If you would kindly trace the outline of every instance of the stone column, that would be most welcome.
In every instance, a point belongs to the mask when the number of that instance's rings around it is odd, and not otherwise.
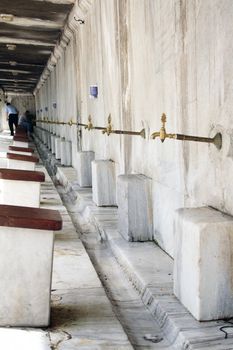
[[[72,145],[70,141],[66,141],[65,139],[61,139],[61,164],[65,166],[71,166],[72,162]]]
[[[92,185],[91,163],[94,159],[94,152],[92,151],[81,151],[83,152],[78,152],[77,157],[77,177],[78,183],[80,186],[81,187],[91,187]]]
[[[33,208],[17,206],[17,210],[12,205],[0,205],[0,239],[1,243],[0,262],[1,286],[0,291],[0,326],[24,327],[47,327],[50,322],[50,307],[52,270],[54,239],[54,231],[62,229],[62,219],[58,211],[45,209]]]
[[[177,217],[175,225],[175,238],[174,275],[174,292],[177,297],[196,319],[200,321],[229,318],[233,318],[233,290],[232,286],[233,276],[232,262],[233,250],[233,218],[209,207],[203,207],[201,208],[193,208],[179,209],[177,212]]]
[[[57,159],[61,159],[61,140],[59,136],[56,136],[55,139],[55,158]]]
[[[51,150],[52,154],[55,154],[55,141],[56,135],[55,134],[51,134]]]
[[[51,149],[51,135],[49,131],[47,131],[47,146],[50,151]]]
[[[93,199],[94,203],[98,206],[116,206],[116,184],[115,167],[115,163],[110,160],[97,160],[92,162],[92,191]]]
[[[152,240],[153,232],[152,198],[151,197],[151,179],[141,174],[134,174],[130,175],[119,175],[117,181],[117,193],[118,215],[118,227],[119,231],[126,240],[131,241],[145,241]]]

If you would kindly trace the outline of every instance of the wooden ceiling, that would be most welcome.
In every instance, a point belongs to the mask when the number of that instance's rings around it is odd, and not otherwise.
[[[0,87],[6,92],[13,92],[18,93],[33,92],[39,78],[60,36],[65,23],[66,19],[74,4],[75,0],[0,0]]]

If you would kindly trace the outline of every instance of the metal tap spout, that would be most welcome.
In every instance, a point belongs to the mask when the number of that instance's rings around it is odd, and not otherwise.
[[[108,136],[113,132],[112,128],[111,119],[111,114],[109,114],[108,119],[108,123],[107,127],[101,132],[104,134],[106,133]]]
[[[93,127],[91,115],[89,115],[88,118],[88,123],[84,128],[88,130],[89,132],[92,128],[93,130]]]

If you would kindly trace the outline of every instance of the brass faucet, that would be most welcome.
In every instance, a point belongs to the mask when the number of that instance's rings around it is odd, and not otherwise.
[[[159,137],[162,143],[163,142],[164,142],[166,138],[175,138],[176,134],[167,134],[166,131],[165,127],[166,119],[166,115],[163,113],[161,117],[161,120],[162,124],[161,128],[159,132],[154,132],[151,136],[152,139],[156,139],[154,138]]]
[[[111,133],[123,135],[138,135],[142,137],[143,138],[145,138],[145,129],[143,129],[139,132],[134,131],[120,130],[114,130],[112,129],[111,118],[111,114],[109,114],[108,119],[108,124],[106,128],[102,131],[103,135],[105,133],[109,136]],[[99,127],[98,129],[103,129]],[[96,126],[95,129],[97,129]]]
[[[108,119],[108,123],[107,127],[103,130],[102,131],[103,135],[104,134],[106,133],[108,136],[113,132],[112,128],[111,119],[111,114],[109,114]]]
[[[84,126],[86,127],[83,128],[88,129],[89,132],[92,128],[93,130],[93,127],[91,115],[89,115],[88,118],[88,124]]]
[[[158,136],[160,138],[161,142],[164,142],[166,138],[170,138],[179,140],[188,141],[204,142],[208,143],[212,143],[219,149],[221,149],[222,145],[222,137],[221,133],[217,133],[213,138],[205,137],[194,136],[181,134],[167,134],[166,131],[165,127],[166,119],[166,115],[163,113],[161,118],[162,126],[159,132],[156,132],[152,133],[151,138],[154,139]]]

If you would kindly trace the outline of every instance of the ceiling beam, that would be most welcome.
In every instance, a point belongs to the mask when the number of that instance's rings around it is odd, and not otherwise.
[[[76,0],[38,0],[36,1],[47,2],[56,4],[60,4],[67,5],[74,4]]]
[[[1,79],[0,77],[0,82],[11,82],[16,83],[21,82],[28,83],[32,83],[34,84],[38,79],[29,78],[27,81],[27,79],[23,80],[25,79],[15,79],[3,78]]]
[[[37,64],[21,63],[20,62],[12,61],[1,61],[0,59],[0,65],[8,65],[9,67],[9,64],[14,67],[15,66],[19,66],[34,67],[43,68],[44,66],[45,65]],[[10,62],[15,62],[15,64],[10,64]]]
[[[61,23],[53,21],[45,20],[44,20],[37,18],[33,19],[33,18],[22,17],[18,17],[14,16],[12,21],[7,22],[8,25],[17,26],[27,27],[34,28],[41,28],[56,29],[60,29],[62,26],[62,20]],[[0,24],[1,22],[5,23],[7,21],[2,20],[0,16]]]
[[[0,43],[11,44],[18,44],[27,45],[38,46],[53,47],[56,45],[50,42],[46,42],[37,40],[23,39],[15,38],[0,36]]]

